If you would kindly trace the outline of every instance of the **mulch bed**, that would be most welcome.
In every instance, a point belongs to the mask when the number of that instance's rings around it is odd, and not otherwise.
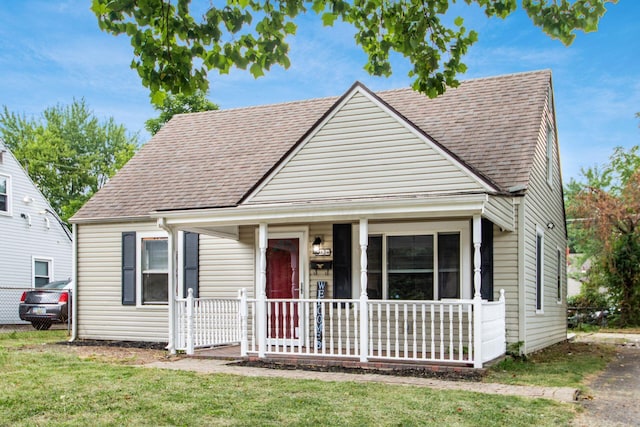
[[[117,347],[122,348],[130,348],[154,350],[165,350],[167,346],[167,343],[137,341],[120,341],[98,340],[81,339],[83,340],[75,340],[71,342],[63,341],[56,343],[58,345],[75,346]]]

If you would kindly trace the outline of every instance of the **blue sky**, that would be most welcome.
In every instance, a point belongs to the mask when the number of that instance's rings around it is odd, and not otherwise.
[[[629,147],[640,143],[640,120],[634,117],[640,106],[640,0],[620,0],[618,4],[609,6],[598,32],[589,34],[579,33],[575,42],[568,48],[549,38],[531,24],[524,12],[519,11],[504,20],[487,18],[476,8],[459,1],[453,11],[465,18],[465,25],[478,31],[480,40],[470,49],[464,61],[469,71],[459,78],[465,79],[541,69],[552,69],[564,180],[578,176],[580,168],[605,162],[616,146]],[[49,106],[72,103],[73,98],[84,97],[97,116],[104,119],[112,117],[132,132],[140,132],[143,142],[150,138],[144,129],[144,120],[157,115],[150,104],[147,90],[143,88],[136,73],[129,68],[133,53],[126,36],[115,37],[100,31],[88,0],[21,0],[0,2],[0,104],[17,113],[35,117]],[[211,88],[210,98],[222,108],[240,107],[343,94],[356,79],[374,90],[407,87],[410,83],[407,73],[410,66],[402,57],[393,58],[394,75],[389,78],[372,78],[363,69],[365,57],[354,43],[352,30],[344,25],[324,28],[314,14],[299,20],[298,35],[289,39],[291,66],[288,70],[276,67],[264,77],[255,80],[247,71],[236,70],[228,75],[210,74]],[[204,0],[193,0],[194,4],[202,6]]]

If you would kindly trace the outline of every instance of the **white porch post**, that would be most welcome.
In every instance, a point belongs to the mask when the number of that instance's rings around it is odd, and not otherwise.
[[[481,258],[482,230],[482,223],[480,215],[473,215],[473,234],[474,256],[474,276],[473,280],[474,290],[474,298],[481,297]]]
[[[483,341],[482,332],[482,310],[481,287],[481,252],[480,252],[482,241],[482,223],[480,215],[473,215],[473,234],[474,256],[474,296],[473,300],[474,314],[474,368],[482,368],[482,345]]]
[[[368,264],[367,259],[368,235],[368,219],[360,219],[359,237],[361,253],[360,264],[361,273],[360,282],[361,289],[360,298],[360,348],[361,352],[360,357],[360,362],[367,362],[369,349],[368,348],[369,337],[368,336],[368,307],[367,282],[368,278],[367,273]]]
[[[259,249],[260,253],[259,262],[259,267],[260,271],[259,278],[257,285],[257,305],[256,309],[257,319],[258,357],[263,359],[266,355],[267,329],[266,304],[266,269],[267,264],[266,255],[268,244],[268,227],[266,223],[259,223]]]
[[[189,287],[188,294],[186,300],[186,312],[187,322],[186,329],[187,333],[186,340],[186,355],[194,355],[194,332],[193,328],[194,324],[194,306],[193,289]]]
[[[177,231],[166,224],[165,218],[158,218],[157,223],[158,227],[166,231],[168,235],[167,243],[168,255],[168,313],[169,333],[167,350],[172,354],[176,354],[176,311],[175,306],[178,293],[178,273]]]
[[[240,308],[239,309],[240,338],[241,350],[241,356],[243,357],[247,356],[248,343],[247,328],[247,317],[248,313],[247,300],[246,290],[247,289],[243,288],[238,291]]]

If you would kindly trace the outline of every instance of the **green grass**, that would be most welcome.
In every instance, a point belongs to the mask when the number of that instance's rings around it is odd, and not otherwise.
[[[508,384],[576,387],[584,390],[584,380],[589,376],[602,371],[615,354],[615,349],[611,346],[600,344],[569,342],[564,342],[547,348],[531,355],[523,360],[509,357],[490,368],[488,374],[484,380],[488,382],[496,382]]]
[[[575,409],[572,405],[543,400],[455,391],[436,391],[426,388],[384,384],[257,378],[142,368],[82,359],[44,343],[61,340],[62,336],[41,336],[30,340],[19,333],[0,337],[0,424],[21,426],[46,425],[208,425],[352,425],[363,426],[374,425],[527,426],[531,425],[544,426],[569,425],[575,414]]]
[[[0,349],[22,347],[32,345],[43,345],[67,340],[68,338],[66,330],[55,330],[41,331],[29,329],[25,331],[18,331],[4,332],[0,330]]]

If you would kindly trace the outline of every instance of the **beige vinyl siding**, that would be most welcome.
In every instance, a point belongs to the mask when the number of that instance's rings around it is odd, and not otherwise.
[[[168,342],[168,306],[153,307],[149,306],[141,307],[122,305],[121,297],[121,244],[122,232],[128,231],[143,232],[156,232],[158,228],[155,222],[93,225],[78,225],[78,271],[77,275],[78,287],[78,338],[87,339],[126,340]],[[200,260],[199,281],[200,297],[237,298],[239,288],[247,288],[249,298],[253,296],[254,288],[254,236],[252,227],[240,227],[240,241],[225,239],[204,235],[200,235]]]
[[[505,295],[507,343],[514,343],[519,341],[519,322],[518,317],[519,313],[518,306],[519,297],[518,262],[518,236],[517,232],[511,232],[501,231],[499,227],[494,225],[494,300],[498,300],[500,289],[505,289]]]
[[[239,227],[239,241],[203,235],[200,236],[200,259],[199,282],[200,298],[234,298],[238,296],[238,291],[244,287],[247,291],[247,296],[253,299],[255,284],[254,268],[255,264],[255,227]]]
[[[168,333],[167,306],[153,307],[141,307],[122,305],[121,288],[122,232],[153,232],[159,230],[155,222],[146,223],[125,223],[92,225],[77,225],[77,283],[78,337],[82,339],[94,339],[168,342]]]
[[[315,223],[310,225],[309,230],[308,248],[307,249],[309,259],[320,261],[333,260],[334,256],[333,251],[333,223]],[[333,269],[329,270],[313,270],[309,269],[309,273],[308,298],[317,298],[317,281],[323,281],[327,282],[325,290],[325,299],[333,298]],[[332,256],[314,256],[312,252],[312,243],[315,236],[322,236],[322,247],[332,249]],[[354,244],[352,239],[352,245]]]
[[[475,191],[483,189],[481,185],[450,160],[416,135],[362,94],[356,93],[334,116],[330,118],[292,158],[250,199],[250,203],[257,203],[368,197],[404,194]]]
[[[485,206],[485,211],[484,216],[507,231],[512,231],[516,229],[515,221],[513,197],[488,196],[488,200]]]
[[[556,126],[552,114],[545,110],[544,117],[539,132],[539,143],[537,147],[530,179],[530,185],[526,195],[524,241],[524,303],[526,331],[525,340],[525,351],[531,352],[567,338],[566,337],[566,261],[565,257],[566,239],[566,227],[563,210],[563,203],[557,138],[554,137],[553,158],[553,172],[551,186],[547,183],[546,152],[547,126]],[[544,281],[542,312],[536,312],[536,232],[538,228],[544,231],[544,264],[543,269]],[[557,252],[560,248],[562,259],[562,303],[557,302]],[[555,225],[553,229],[546,228],[549,221]]]

